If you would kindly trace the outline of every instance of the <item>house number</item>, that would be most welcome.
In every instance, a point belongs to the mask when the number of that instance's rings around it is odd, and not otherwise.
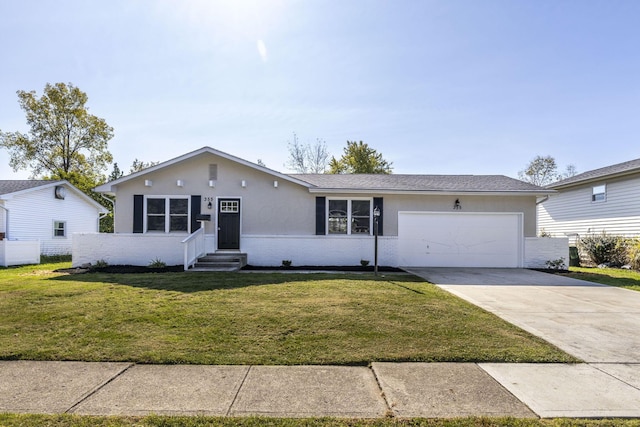
[[[204,199],[202,199],[206,202],[213,201],[215,201],[215,198],[213,197],[204,197]]]

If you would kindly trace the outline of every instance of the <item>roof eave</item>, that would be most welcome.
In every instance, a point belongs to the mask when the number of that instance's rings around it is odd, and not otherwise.
[[[636,169],[620,172],[601,175],[599,176],[582,179],[568,183],[562,185],[562,180],[556,184],[551,184],[547,186],[547,188],[554,189],[564,189],[577,186],[584,185],[601,181],[610,179],[614,179],[628,176],[632,175],[636,175],[640,174],[640,168],[636,168]]]
[[[361,194],[366,195],[377,194],[400,195],[442,195],[446,196],[463,195],[503,196],[507,195],[512,196],[543,196],[555,194],[557,190],[491,190],[487,191],[473,190],[463,190],[459,191],[447,190],[411,190],[389,189],[361,189],[339,188],[324,188],[314,187],[309,189],[310,193],[335,194]]]

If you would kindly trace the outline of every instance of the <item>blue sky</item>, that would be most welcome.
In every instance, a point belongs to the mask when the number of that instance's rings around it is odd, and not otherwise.
[[[640,1],[601,0],[459,0],[381,1],[339,0],[269,1],[265,0],[91,1],[0,0],[0,58],[0,130],[27,131],[24,115],[17,102],[16,90],[34,90],[40,95],[46,83],[70,82],[88,94],[90,112],[106,120],[116,131],[109,148],[122,170],[128,170],[134,158],[146,161],[164,161],[206,145],[252,161],[262,160],[269,167],[286,173],[287,145],[294,131],[303,143],[325,140],[330,153],[339,157],[347,141],[364,141],[393,163],[395,173],[442,174],[501,174],[515,177],[535,155],[553,155],[561,167],[573,163],[580,172],[640,157]],[[13,173],[5,150],[0,152],[0,179],[27,178],[28,172]]]

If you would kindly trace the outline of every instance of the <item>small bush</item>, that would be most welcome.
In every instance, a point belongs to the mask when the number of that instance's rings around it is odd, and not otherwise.
[[[640,270],[640,239],[633,239],[628,242],[628,251],[627,253],[628,257],[628,261],[632,269],[636,270]]]
[[[167,264],[158,258],[156,258],[149,264],[149,268],[165,268]]]
[[[110,264],[103,259],[99,259],[101,260],[96,261],[94,267],[99,268],[104,268],[108,266]]]
[[[580,244],[581,248],[589,257],[592,262],[597,265],[604,264],[608,264],[614,266],[620,266],[627,263],[627,239],[621,236],[609,235],[604,232],[602,234],[596,235],[588,235],[580,239]]]
[[[363,258],[360,262],[361,266],[363,267],[367,267],[369,265],[370,261],[369,260],[365,260]]]
[[[290,260],[282,260],[282,266],[286,268],[291,267],[292,263],[292,261]]]
[[[544,228],[542,229],[541,229],[539,237],[547,238],[551,238],[554,236],[549,232],[547,232]]]
[[[562,257],[561,258],[554,260],[550,260],[546,261],[546,265],[548,269],[559,270],[565,270],[566,268],[565,259],[566,258]]]

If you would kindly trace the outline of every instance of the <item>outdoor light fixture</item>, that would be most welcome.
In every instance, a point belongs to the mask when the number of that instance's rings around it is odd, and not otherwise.
[[[377,276],[378,272],[378,235],[379,231],[378,228],[379,222],[379,218],[381,213],[379,207],[375,206],[373,211],[374,221],[374,275]]]
[[[273,182],[274,188],[278,188],[278,181],[276,180],[274,180],[274,184]]]
[[[453,209],[456,210],[460,210],[462,209],[461,204],[459,200],[460,199],[456,199],[454,203],[454,205]]]
[[[208,210],[209,209],[212,209],[212,203],[210,200],[207,205]]]
[[[176,181],[176,185],[179,187],[183,187],[184,185],[184,181],[179,179],[179,180]]]
[[[144,184],[146,187],[151,187],[153,184],[152,180],[146,180],[145,179]]]
[[[246,180],[242,180],[241,183],[242,188],[246,188],[247,185]]]
[[[209,187],[214,188],[215,188],[216,183],[215,180],[209,180],[208,183]]]

